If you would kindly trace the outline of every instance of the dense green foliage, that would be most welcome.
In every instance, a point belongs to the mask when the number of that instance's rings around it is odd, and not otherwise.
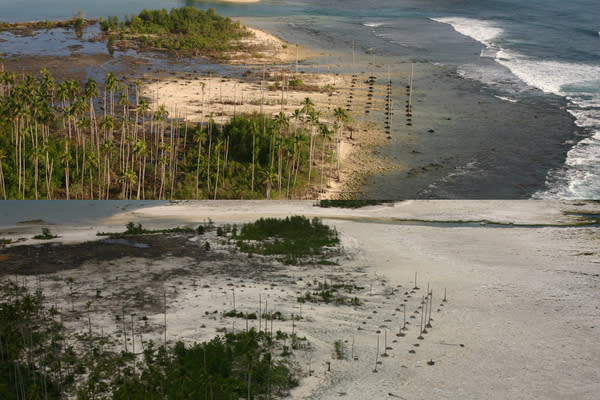
[[[137,84],[123,84],[111,73],[107,74],[103,87],[90,77],[84,84],[73,80],[56,83],[48,71],[43,68],[38,78],[28,74],[23,76],[7,71],[0,72],[0,199],[216,199],[292,198],[304,195],[304,185],[319,176],[312,167],[317,139],[322,141],[322,152],[329,139],[321,135],[313,135],[309,132],[321,126],[316,116],[301,123],[302,110],[297,110],[294,130],[289,127],[290,117],[280,114],[271,118],[262,115],[238,116],[221,127],[211,119],[195,125],[170,118],[163,104],[152,111],[146,101],[139,98]],[[307,114],[314,113],[309,98],[303,110]],[[331,164],[321,155],[324,164]],[[322,168],[321,185],[324,173]]]
[[[150,341],[146,345],[141,359],[126,351],[117,353],[112,350],[117,344],[107,335],[96,336],[90,327],[89,333],[66,335],[59,312],[55,308],[45,309],[41,292],[32,294],[22,287],[10,283],[0,287],[0,398],[4,400],[49,399],[75,398],[79,400],[98,399],[152,399],[245,398],[271,398],[283,395],[297,383],[288,362],[275,357],[273,352],[281,345],[267,333],[251,330],[214,338],[210,341],[188,347],[179,341],[173,348],[157,347]],[[283,346],[285,351],[289,353],[287,346]]]
[[[38,398],[43,399],[46,393],[48,399],[60,399],[60,394],[55,380],[48,374],[44,374],[35,364],[38,360],[51,371],[56,368],[56,354],[49,354],[42,359],[38,354],[39,350],[47,346],[52,346],[51,340],[60,336],[60,326],[46,314],[42,313],[41,303],[42,299],[40,292],[32,294],[13,284],[3,285],[0,300],[0,372],[0,398],[7,400],[25,398]]]
[[[201,50],[203,55],[223,56],[222,52],[231,49],[232,41],[239,39],[250,34],[239,22],[233,22],[230,18],[217,15],[213,8],[206,11],[200,10],[190,6],[179,8],[174,8],[169,11],[165,9],[157,10],[150,10],[144,9],[140,14],[128,17],[122,22],[115,16],[100,20],[101,30],[112,33],[116,33],[129,39],[133,39],[141,45],[172,50]]]
[[[343,305],[360,306],[362,303],[358,297],[348,297],[343,293],[351,293],[363,289],[363,287],[356,286],[355,284],[342,282],[338,283],[331,283],[314,281],[314,284],[308,284],[309,287],[313,287],[313,290],[304,292],[306,293],[302,296],[297,298],[297,302],[304,303],[308,302],[315,303],[320,302],[329,303],[333,302],[337,305]]]
[[[244,252],[270,255],[285,255],[289,257],[286,261],[294,262],[299,258],[324,254],[325,248],[335,246],[339,243],[337,231],[322,223],[320,219],[315,217],[311,220],[304,216],[292,216],[284,219],[270,218],[262,218],[253,223],[246,224],[242,227],[238,236],[237,246]]]
[[[186,348],[183,343],[178,342],[169,355],[150,346],[144,352],[145,366],[139,375],[131,376],[124,380],[115,390],[113,400],[130,400],[156,398],[177,400],[205,398],[225,399],[245,397],[249,394],[251,398],[260,395],[266,398],[285,394],[289,388],[298,385],[285,361],[276,361],[269,349],[273,342],[268,333],[251,331],[217,337],[207,343],[199,344]]]

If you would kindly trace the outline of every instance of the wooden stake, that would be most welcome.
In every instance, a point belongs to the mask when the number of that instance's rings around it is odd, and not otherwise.
[[[374,373],[378,372],[377,369],[378,362],[379,350],[379,335],[377,335],[377,347],[375,361],[375,367],[373,371]]]

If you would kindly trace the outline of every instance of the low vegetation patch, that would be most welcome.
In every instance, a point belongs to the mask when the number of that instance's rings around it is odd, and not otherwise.
[[[328,250],[340,244],[337,231],[322,223],[319,218],[309,219],[303,216],[292,216],[284,219],[270,218],[262,218],[253,223],[245,224],[238,235],[236,243],[240,250],[247,253],[253,253],[267,255],[283,255],[286,263],[293,264],[304,258],[314,256],[327,256]]]
[[[57,236],[52,234],[49,228],[44,227],[43,229],[42,227],[42,233],[33,237],[33,239],[44,240],[48,240],[59,237]]]
[[[333,302],[337,305],[346,305],[359,306],[363,303],[357,296],[351,297],[343,293],[352,293],[364,289],[364,288],[351,283],[344,283],[344,282],[332,284],[325,282],[321,282],[315,281],[314,284],[309,284],[308,286],[313,288],[312,290],[306,291],[304,295],[297,298],[297,302],[304,303],[308,302],[315,303],[321,302],[325,303],[329,303]]]
[[[222,57],[222,52],[231,50],[233,46],[232,42],[240,39],[251,34],[251,33],[237,22],[233,22],[230,18],[217,15],[213,8],[203,11],[190,6],[180,8],[155,10],[144,9],[139,15],[126,16],[124,21],[119,21],[118,17],[114,16],[99,20],[101,28],[106,34],[107,38],[116,36],[134,41],[142,48],[150,47],[171,50],[180,50],[201,51],[203,55]]]

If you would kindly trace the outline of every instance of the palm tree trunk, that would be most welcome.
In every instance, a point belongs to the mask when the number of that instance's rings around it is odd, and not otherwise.
[[[207,165],[207,189],[210,194],[210,168],[211,160],[210,162],[211,157],[211,153],[212,135],[212,124],[209,118],[209,125],[208,129],[209,133],[209,144],[208,148]]]
[[[200,139],[198,142],[198,153],[197,162],[196,181],[196,199],[199,199],[199,178],[200,164],[201,150],[201,146],[202,142]]]
[[[216,151],[217,153],[217,170],[215,180],[214,199],[215,201],[217,196],[218,182],[219,176],[220,158],[220,151]]]

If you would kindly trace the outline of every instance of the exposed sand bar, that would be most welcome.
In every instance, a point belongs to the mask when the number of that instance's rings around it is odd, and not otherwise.
[[[573,225],[581,222],[581,217],[576,213],[600,213],[600,205],[593,202],[582,202],[546,200],[520,200],[510,201],[488,200],[409,200],[356,209],[324,208],[315,206],[315,202],[307,201],[181,201],[163,206],[144,208],[115,215],[105,221],[112,224],[121,224],[130,221],[159,219],[195,223],[204,221],[209,217],[217,222],[249,221],[265,216],[283,217],[291,215],[317,216],[323,218],[336,218],[369,219],[393,222],[405,220],[437,222],[445,222],[486,221],[501,224],[530,225]]]
[[[84,295],[102,287],[102,293],[114,293],[96,307],[104,315],[93,322],[108,332],[113,325],[113,309],[143,307],[149,321],[143,337],[160,339],[162,315],[160,307],[153,307],[155,294],[166,286],[169,298],[168,341],[182,340],[188,343],[211,339],[218,329],[244,329],[243,320],[224,319],[219,313],[232,308],[231,287],[235,287],[237,308],[253,312],[260,293],[274,310],[303,316],[293,329],[311,343],[311,349],[296,351],[294,357],[301,371],[300,386],[292,391],[291,399],[375,399],[391,398],[422,399],[438,398],[455,399],[505,398],[516,399],[595,399],[600,388],[600,334],[600,297],[600,256],[597,245],[600,234],[598,227],[564,227],[581,223],[581,217],[572,213],[600,213],[600,204],[592,202],[523,201],[411,201],[352,210],[314,208],[313,202],[184,202],[132,211],[101,221],[100,225],[120,231],[126,221],[136,221],[148,226],[171,226],[187,222],[192,225],[210,218],[217,223],[238,223],[268,216],[278,217],[297,214],[319,215],[339,230],[345,253],[336,258],[340,266],[284,266],[256,257],[250,258],[229,251],[216,236],[191,237],[184,246],[192,249],[209,240],[216,254],[212,260],[193,255],[177,256],[174,249],[178,239],[171,239],[162,258],[126,257],[115,262],[92,259],[77,269],[39,276],[45,290],[54,290],[53,302],[69,307],[68,291],[64,286],[65,273],[78,282],[76,308],[87,300]],[[359,307],[309,303],[301,306],[296,300],[313,280],[352,281],[364,288],[356,293],[364,303]],[[419,303],[427,287],[433,289],[432,328],[418,341]],[[394,222],[398,219],[460,222],[482,220],[516,225],[503,228],[480,225],[404,225]],[[334,340],[345,340],[348,354],[353,346],[357,360],[337,360],[332,357]],[[403,338],[395,336],[402,323],[401,305],[406,304],[410,322]],[[292,332],[290,320],[277,322],[274,328]],[[377,337],[380,341],[380,363],[374,373]],[[70,228],[55,226],[52,230],[62,236]],[[73,330],[83,322],[72,321]],[[446,289],[447,303],[441,300]],[[389,350],[384,348],[385,334]]]

